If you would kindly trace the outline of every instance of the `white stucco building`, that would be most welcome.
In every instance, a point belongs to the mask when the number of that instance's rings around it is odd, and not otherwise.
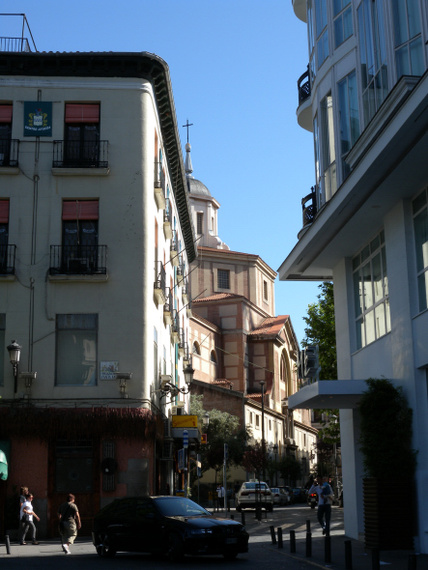
[[[356,405],[367,378],[384,377],[402,387],[413,412],[413,447],[418,452],[416,481],[418,512],[416,546],[423,554],[428,552],[428,498],[426,492],[428,481],[428,345],[426,341],[428,328],[428,165],[427,156],[428,142],[427,5],[424,0],[393,1],[349,0],[334,2],[327,0],[293,0],[295,15],[307,25],[309,48],[309,66],[299,83],[299,103],[297,118],[300,125],[313,133],[315,146],[315,184],[311,192],[302,191],[303,225],[296,244],[279,269],[281,280],[334,280],[338,374],[338,382],[319,382],[308,386],[289,398],[289,407],[340,408],[346,534],[357,539],[364,530],[362,494],[363,466],[358,446],[359,420]]]
[[[38,500],[35,508],[46,522],[46,534],[56,533],[56,508],[72,488],[88,521],[100,506],[118,496],[175,491],[174,466],[171,445],[164,446],[164,428],[172,409],[188,400],[184,372],[188,344],[187,271],[196,254],[187,196],[186,180],[168,67],[157,55],[145,53],[66,53],[2,52],[0,62],[0,390],[1,443],[10,464],[6,495],[27,481]],[[21,358],[15,379],[6,348],[13,338],[21,347]]]

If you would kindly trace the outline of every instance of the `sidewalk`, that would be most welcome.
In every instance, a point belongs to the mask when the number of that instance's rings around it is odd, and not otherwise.
[[[341,570],[428,570],[428,555],[420,555],[412,551],[382,551],[378,554],[366,550],[363,541],[350,539],[344,535],[343,512],[340,508],[333,508],[332,515],[331,534],[329,538],[324,537],[316,520],[314,511],[307,513],[290,521],[290,517],[285,509],[283,520],[270,520],[264,517],[259,523],[249,512],[246,521],[246,527],[250,535],[250,541],[265,542],[266,548],[280,551],[284,556],[303,561],[314,567]],[[293,531],[295,538],[295,548],[293,552],[290,532]],[[278,538],[278,528],[282,528],[282,549]],[[303,518],[309,519],[310,539],[307,539],[307,522]],[[274,529],[275,544],[272,540],[271,525]],[[235,519],[239,519],[236,512]]]

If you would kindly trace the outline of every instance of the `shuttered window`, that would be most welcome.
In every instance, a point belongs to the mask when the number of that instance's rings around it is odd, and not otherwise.
[[[65,123],[100,123],[100,109],[99,104],[87,104],[67,103],[65,109]]]
[[[8,104],[1,104],[0,107],[0,123],[11,123],[12,121],[12,109],[13,109],[12,105]]]
[[[7,224],[9,220],[9,200],[0,200],[0,223],[5,224]]]
[[[99,204],[98,200],[63,200],[62,219],[65,220],[99,220]]]

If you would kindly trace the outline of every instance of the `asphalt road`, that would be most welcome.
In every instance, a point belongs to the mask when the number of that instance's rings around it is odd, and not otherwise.
[[[303,504],[276,509],[262,518],[260,522],[256,520],[253,511],[245,511],[245,520],[247,529],[250,533],[249,552],[238,556],[235,561],[225,561],[222,556],[186,557],[185,562],[177,565],[182,568],[203,569],[241,570],[273,570],[285,568],[289,570],[306,570],[315,566],[311,563],[290,557],[287,549],[273,549],[271,543],[270,526],[286,525],[286,527],[296,531],[296,535],[306,532],[306,521],[310,519],[315,533],[316,518],[316,513]],[[58,540],[41,541],[39,545],[31,545],[21,546],[11,542],[11,554],[7,554],[4,542],[0,542],[0,566],[2,570],[12,570],[24,567],[37,570],[77,568],[81,570],[113,569],[118,570],[144,567],[148,570],[159,570],[178,566],[162,558],[157,558],[144,554],[118,553],[114,559],[103,559],[98,556],[92,543],[86,538],[78,538],[70,556],[63,554]],[[340,526],[342,513],[338,511],[336,524]],[[241,514],[231,511],[236,520],[241,520]],[[334,532],[334,524],[331,531]]]

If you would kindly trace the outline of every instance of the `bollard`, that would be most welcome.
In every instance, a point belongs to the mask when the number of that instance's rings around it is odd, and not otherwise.
[[[271,538],[272,544],[275,545],[276,543],[276,538],[274,526],[270,526]]]
[[[408,570],[416,570],[417,568],[417,558],[415,554],[411,554],[409,555],[408,564]]]
[[[324,549],[324,553],[325,563],[327,564],[331,563],[331,539],[330,535],[326,535],[328,536],[325,536]]]
[[[295,532],[294,530],[290,530],[290,553],[296,553],[296,543]]]
[[[372,570],[380,570],[380,565],[379,550],[377,549],[373,549],[372,552]]]
[[[345,540],[344,544],[345,546],[345,566],[346,570],[352,570],[352,544],[350,540]]]
[[[241,511],[241,522],[244,527],[245,525],[245,513]]]
[[[7,554],[11,555],[10,548],[10,542],[9,535],[5,535],[5,542]]]
[[[311,532],[307,532],[306,535],[306,557],[311,557],[312,555],[312,536]]]
[[[234,520],[234,516],[236,515],[232,514],[230,516],[231,521],[232,520]],[[229,510],[230,512],[230,509]]]
[[[280,527],[278,527],[278,548],[283,548],[283,537],[282,528]]]
[[[311,532],[311,522],[308,518],[306,521],[306,532],[309,533]]]

